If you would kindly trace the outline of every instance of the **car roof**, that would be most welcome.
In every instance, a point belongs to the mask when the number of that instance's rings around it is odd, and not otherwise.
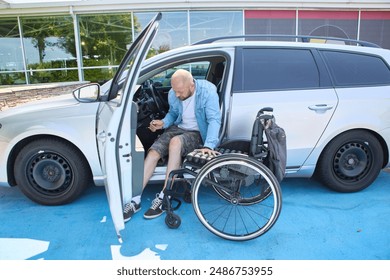
[[[146,66],[164,58],[182,53],[186,53],[204,50],[219,50],[230,49],[240,47],[271,47],[292,48],[290,47],[308,49],[312,48],[317,49],[324,49],[357,52],[383,56],[390,64],[390,50],[377,47],[349,45],[331,42],[333,43],[313,42],[304,42],[282,41],[251,41],[235,40],[233,41],[221,41],[206,43],[198,43],[173,49],[170,50],[152,57],[146,60],[144,66]]]

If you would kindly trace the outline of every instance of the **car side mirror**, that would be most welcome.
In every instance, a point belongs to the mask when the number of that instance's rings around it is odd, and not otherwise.
[[[100,96],[100,85],[98,84],[93,83],[91,84],[85,85],[78,88],[73,91],[73,95],[76,100],[83,103],[87,103],[94,102],[98,100]]]

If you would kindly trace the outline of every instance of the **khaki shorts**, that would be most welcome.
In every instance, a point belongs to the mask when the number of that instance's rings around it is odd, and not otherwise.
[[[199,148],[202,144],[202,140],[199,131],[191,131],[182,129],[176,126],[171,126],[164,131],[156,140],[150,148],[158,152],[161,158],[168,156],[169,152],[169,144],[171,139],[176,136],[180,138],[182,145],[181,152],[181,156],[184,157],[195,149]]]

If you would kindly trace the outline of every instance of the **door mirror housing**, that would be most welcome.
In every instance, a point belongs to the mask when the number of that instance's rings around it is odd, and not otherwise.
[[[96,83],[92,83],[92,84],[85,85],[78,88],[73,91],[73,95],[76,100],[83,103],[90,103],[98,101],[100,96],[100,85]]]

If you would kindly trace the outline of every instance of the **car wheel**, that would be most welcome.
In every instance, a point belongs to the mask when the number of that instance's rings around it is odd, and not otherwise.
[[[70,203],[81,195],[91,181],[90,169],[86,161],[77,149],[70,144],[56,139],[41,139],[28,143],[17,155],[14,168],[14,172],[17,185],[24,194],[33,201],[45,205],[60,205]]]
[[[377,177],[382,167],[383,159],[383,152],[379,142],[371,133],[364,131],[351,131],[340,135],[330,142],[323,151],[317,167],[316,174],[322,183],[334,190],[341,192],[354,192],[359,191],[369,186]]]

